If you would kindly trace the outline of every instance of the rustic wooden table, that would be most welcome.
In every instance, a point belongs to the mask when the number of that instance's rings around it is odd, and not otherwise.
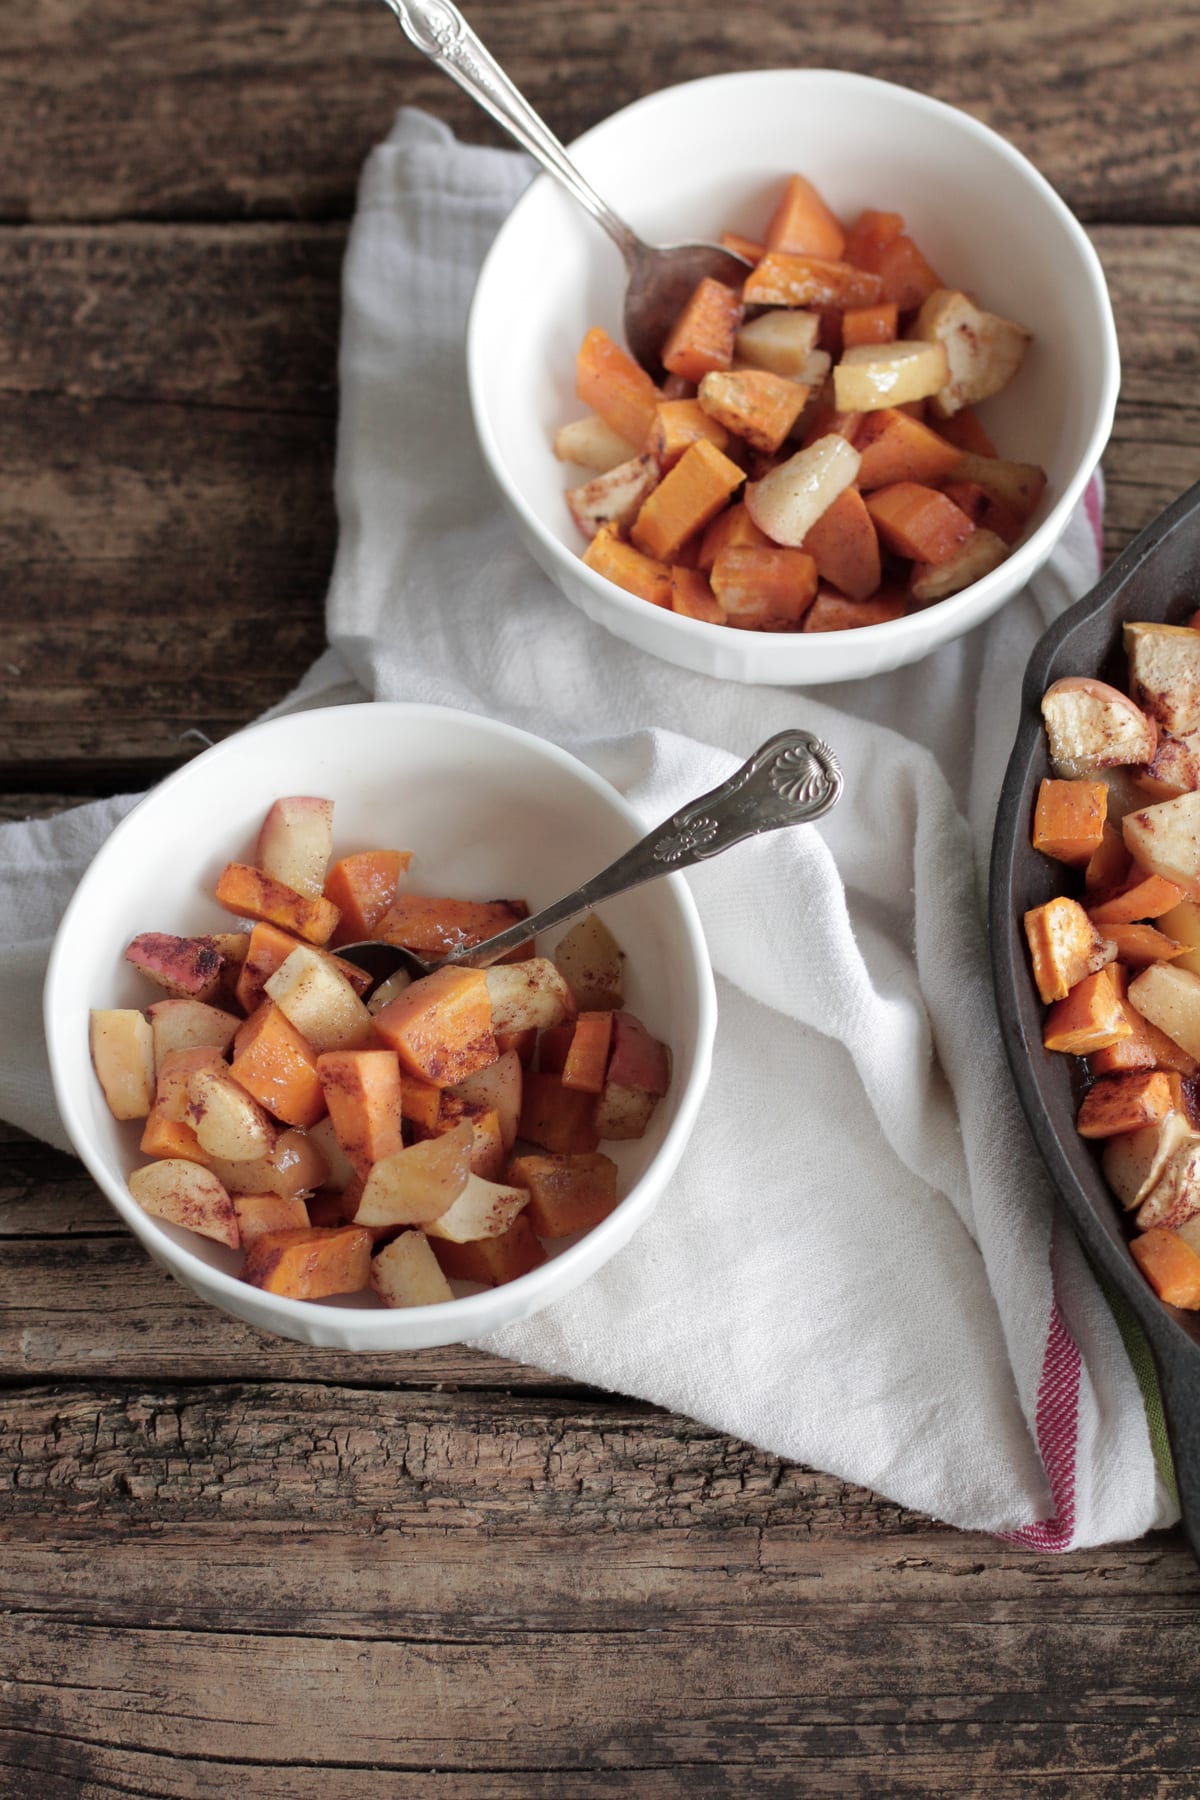
[[[1016,1793],[1195,1796],[1199,1782],[1197,1571],[1179,1534],[1054,1560],[952,1532],[877,1498],[644,1406],[459,1350],[361,1359],[266,1338],[196,1303],[149,1264],[73,1161],[0,1129],[3,1355],[0,1790],[11,1794],[342,1797]],[[189,731],[225,736],[280,696],[318,652],[335,527],[331,493],[339,270],[360,162],[401,101],[427,106],[469,137],[500,140],[369,0],[46,1],[0,7],[0,816],[16,819],[151,782],[194,750]],[[1107,473],[1110,552],[1200,475],[1195,295],[1200,287],[1200,185],[1193,111],[1200,47],[1195,0],[993,5],[913,0],[643,6],[635,0],[473,0],[472,22],[565,138],[654,87],[731,67],[833,63],[927,89],[996,126],[1040,165],[1092,231],[1114,294],[1126,374]]]

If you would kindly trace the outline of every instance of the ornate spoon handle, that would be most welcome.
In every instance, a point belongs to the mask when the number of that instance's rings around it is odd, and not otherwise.
[[[567,155],[564,147],[491,55],[451,0],[385,0],[411,42],[456,82],[514,138],[518,144],[538,160],[607,231],[628,261],[640,247],[640,240],[593,189]]]
[[[484,943],[449,956],[447,962],[485,968],[510,949],[539,932],[566,922],[577,914],[660,875],[684,869],[714,856],[755,835],[818,819],[832,808],[843,790],[843,776],[832,751],[812,734],[799,729],[781,732],[763,744],[732,777],[707,794],[687,804],[609,866],[571,894]]]

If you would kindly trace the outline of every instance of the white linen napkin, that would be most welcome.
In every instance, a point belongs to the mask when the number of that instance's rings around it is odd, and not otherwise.
[[[995,1021],[982,910],[990,821],[1016,722],[1021,670],[1043,626],[1097,577],[1099,490],[1094,486],[1049,569],[987,627],[898,674],[816,691],[758,690],[686,673],[615,641],[566,602],[532,564],[503,516],[473,441],[462,360],[464,316],[484,249],[530,175],[522,157],[459,144],[433,119],[407,110],[366,165],[345,267],[337,500],[342,531],[327,613],[331,647],[285,708],[362,697],[432,701],[503,718],[568,747],[617,784],[650,824],[725,775],[770,732],[802,723],[833,745],[847,776],[844,800],[824,822],[755,842],[690,874],[717,973],[720,1015],[712,1089],[687,1153],[655,1215],[609,1266],[551,1309],[491,1337],[484,1348],[667,1407],[960,1526],[989,1529],[1048,1550],[1130,1538],[1178,1516],[1156,1469],[1141,1393],[1111,1314],[1051,1198],[1015,1100]],[[64,1147],[41,1046],[39,988],[53,926],[88,859],[132,800],[125,798],[0,832],[0,1114]]]

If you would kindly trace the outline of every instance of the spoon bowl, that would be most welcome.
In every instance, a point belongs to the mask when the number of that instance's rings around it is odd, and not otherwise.
[[[579,171],[560,142],[496,62],[450,0],[385,0],[411,42],[460,86],[593,216],[615,242],[625,261],[628,275],[623,324],[631,354],[657,380],[662,372],[661,351],[671,325],[700,281],[708,277],[739,287],[751,264],[738,253],[704,242],[658,247],[646,243],[618,216]]]

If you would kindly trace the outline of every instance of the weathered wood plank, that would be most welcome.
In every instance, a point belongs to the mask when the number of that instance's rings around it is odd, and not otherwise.
[[[132,785],[183,759],[193,748],[184,731],[224,736],[283,695],[321,648],[323,596],[336,538],[331,488],[338,229],[253,227],[241,231],[200,228],[90,232],[0,233],[0,386],[11,392],[0,418],[0,566],[7,635],[0,667],[0,777],[20,788],[23,770],[94,782],[99,759],[115,764],[114,785]],[[1112,553],[1200,473],[1200,401],[1193,297],[1200,283],[1200,230],[1130,228],[1095,233],[1113,287],[1125,362],[1124,394],[1106,464],[1110,479],[1106,540]],[[198,293],[181,326],[172,268],[185,268]],[[81,317],[77,349],[63,322]]]
[[[496,128],[406,42],[386,14],[346,0],[264,0],[249,14],[231,0],[212,0],[200,10],[156,7],[151,0],[79,0],[56,8],[9,8],[0,27],[0,217],[15,219],[330,217],[349,213],[359,166],[401,102],[425,106],[474,140],[502,141]],[[467,11],[486,43],[565,139],[639,96],[684,79],[736,68],[835,64],[927,90],[965,108],[1011,137],[1087,217],[1146,221],[1197,217],[1197,147],[1194,129],[1194,14],[1183,0],[1158,5],[1151,16],[1118,0],[1064,0],[1058,7],[980,7],[971,0],[900,0],[883,10],[872,0],[845,0],[835,16],[792,0],[730,8],[713,0],[648,8],[633,0],[526,0],[475,0]]]

